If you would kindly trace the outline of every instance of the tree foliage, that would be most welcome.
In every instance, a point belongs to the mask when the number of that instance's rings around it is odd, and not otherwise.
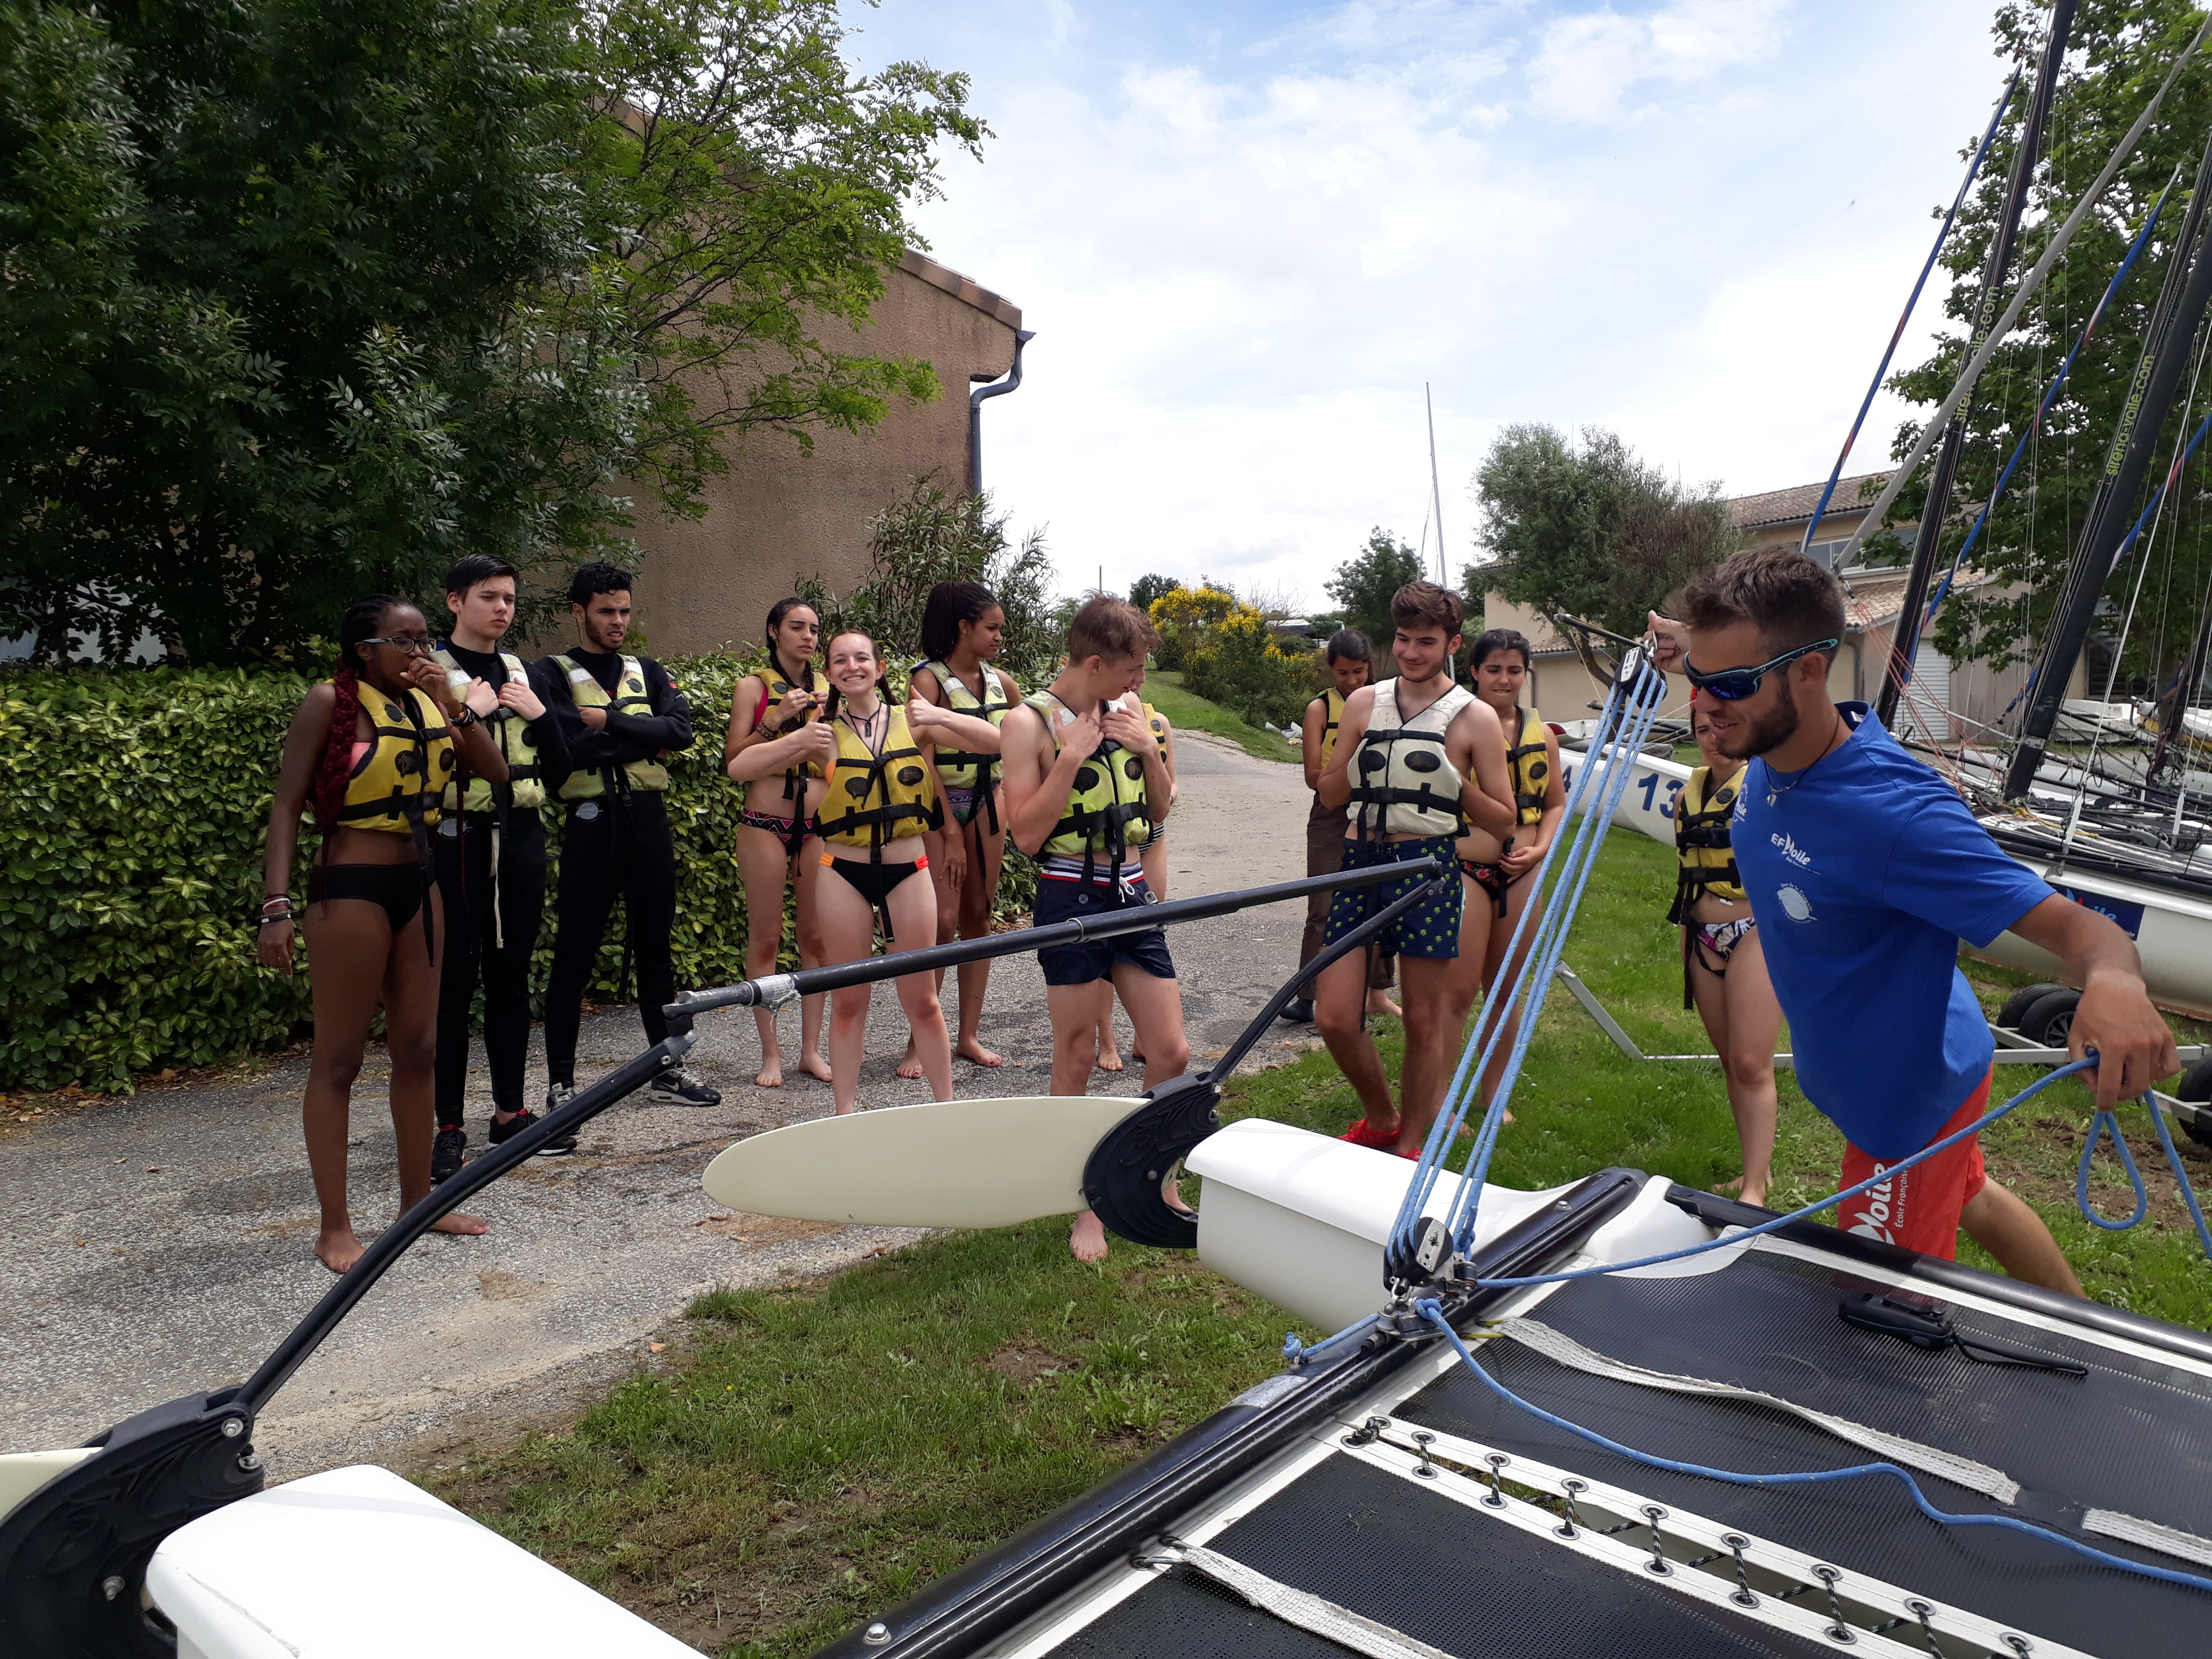
[[[884,653],[895,688],[903,687],[903,673],[919,659],[921,624],[929,591],[941,581],[976,580],[989,587],[1000,602],[1006,620],[1004,647],[996,663],[1030,691],[1052,680],[1065,648],[1065,628],[1055,624],[1049,562],[1041,531],[1032,530],[1017,546],[1008,541],[1004,514],[994,514],[989,497],[951,494],[930,478],[918,478],[907,498],[870,521],[870,565],[858,586],[840,596],[816,577],[800,576],[795,590],[816,608],[823,621],[825,644],[832,630],[849,628],[867,631]]]
[[[2212,61],[2201,55],[2185,68],[2143,139],[1980,379],[1937,568],[1947,567],[2032,417],[2036,404],[2178,166],[2182,177],[2128,283],[2103,313],[1970,560],[2000,581],[1948,602],[1935,635],[1945,654],[2001,667],[2036,651],[2113,433],[2185,208],[2187,189],[2212,123]],[[2191,0],[2081,0],[2010,282],[2032,267],[2203,19]],[[2186,653],[2212,575],[2206,532],[2212,511],[2212,465],[2201,453],[2169,501],[2155,542],[2147,536],[2114,572],[2106,596],[2121,611],[2141,588],[2121,681],[2162,682]],[[1932,407],[1947,394],[1960,368],[1978,274],[1997,222],[2022,112],[2018,100],[1942,256],[1957,279],[1946,306],[1954,326],[1929,360],[1893,377],[1891,386],[1909,401]],[[2048,19],[2043,8],[2004,4],[1992,27],[2001,54],[2033,56]],[[2172,442],[2203,417],[2205,391],[2185,381],[2152,472],[2162,478]],[[1900,494],[1893,519],[1909,524],[1927,510],[1925,466]],[[1919,429],[1910,425],[1899,431],[1893,453],[1904,454]]]
[[[1132,584],[1127,597],[1129,603],[1148,612],[1155,600],[1180,585],[1176,578],[1158,574],[1147,574],[1139,577]]]
[[[1643,632],[1646,612],[1696,573],[1727,556],[1735,543],[1717,483],[1686,489],[1658,467],[1640,459],[1618,435],[1595,427],[1584,428],[1578,444],[1547,424],[1516,424],[1505,427],[1477,471],[1474,489],[1481,516],[1480,538],[1494,559],[1466,573],[1468,586],[1485,580],[1516,603],[1529,606],[1555,623],[1573,616],[1631,636]]]
[[[1389,604],[1399,588],[1425,576],[1422,562],[1415,550],[1378,526],[1371,530],[1367,543],[1359,552],[1340,566],[1323,586],[1341,611],[1345,625],[1365,635],[1379,653],[1378,662],[1387,665],[1389,647],[1395,632]]]
[[[9,289],[0,319],[1,632],[33,634],[40,658],[126,658],[146,635],[198,664],[297,660],[349,599],[374,588],[427,595],[457,552],[496,551],[525,565],[601,550],[631,558],[629,479],[675,513],[695,512],[722,442],[750,431],[866,427],[897,398],[934,395],[929,368],[824,342],[861,324],[910,234],[903,207],[934,191],[934,146],[980,143],[962,76],[903,64],[861,78],[846,68],[834,0],[634,0],[584,9],[564,0],[204,0],[108,10],[63,0],[0,0],[0,246]]]

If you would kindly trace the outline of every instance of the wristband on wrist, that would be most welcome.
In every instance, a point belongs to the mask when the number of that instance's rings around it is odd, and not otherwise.
[[[464,705],[450,720],[450,723],[458,729],[465,730],[477,723],[478,717],[473,710]]]

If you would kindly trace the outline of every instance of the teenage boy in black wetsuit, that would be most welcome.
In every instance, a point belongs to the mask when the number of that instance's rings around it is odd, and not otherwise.
[[[541,927],[546,886],[546,841],[540,810],[566,776],[569,762],[558,723],[532,689],[521,659],[499,648],[516,614],[517,575],[514,565],[494,556],[473,554],[457,562],[446,574],[446,599],[454,621],[447,641],[432,654],[458,690],[477,679],[494,690],[500,703],[483,721],[508,763],[508,781],[500,784],[465,775],[447,787],[444,813],[431,842],[447,922],[438,1013],[433,1181],[442,1181],[461,1169],[465,1149],[465,1105],[472,1002],[480,981],[484,993],[484,1042],[495,1106],[488,1139],[501,1144],[536,1120],[524,1104],[531,960]],[[573,1151],[574,1136],[548,1143],[548,1153]]]
[[[580,646],[540,659],[532,669],[532,685],[562,724],[571,769],[558,793],[566,807],[554,954],[544,1006],[550,1113],[573,1092],[580,1006],[614,900],[623,897],[642,1021],[649,1041],[657,1043],[668,1035],[662,1009],[676,994],[671,939],[676,906],[676,866],[671,824],[663,797],[669,783],[662,759],[693,743],[689,704],[659,663],[622,652],[631,619],[632,574],[606,563],[591,563],[575,571],[569,592]],[[690,1106],[715,1106],[722,1097],[678,1065],[664,1071],[645,1092],[649,1099]]]

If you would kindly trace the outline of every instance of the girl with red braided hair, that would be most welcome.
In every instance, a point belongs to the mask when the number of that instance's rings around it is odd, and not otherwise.
[[[434,646],[422,612],[408,601],[379,594],[356,603],[341,623],[339,664],[331,679],[308,690],[287,733],[267,837],[258,951],[263,964],[291,974],[295,947],[295,907],[289,890],[301,817],[312,808],[322,842],[311,869],[302,921],[313,968],[313,1048],[304,1111],[307,1150],[322,1217],[315,1254],[333,1272],[344,1273],[363,1253],[349,1219],[346,1169],[350,1093],[380,1003],[386,1012],[402,1212],[430,1192],[440,908],[428,842],[459,755],[471,775],[504,783],[507,763],[478,720],[498,700],[481,679],[459,697],[430,653]],[[456,1212],[435,1224],[446,1233],[482,1234],[485,1223]]]

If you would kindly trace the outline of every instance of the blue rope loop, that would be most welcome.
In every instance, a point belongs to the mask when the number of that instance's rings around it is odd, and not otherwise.
[[[1946,1512],[1935,1507],[1911,1474],[1894,1463],[1880,1462],[1819,1471],[1759,1474],[1726,1470],[1664,1457],[1630,1447],[1542,1408],[1513,1393],[1478,1363],[1443,1314],[1439,1302],[1431,1296],[1416,1300],[1415,1310],[1447,1339],[1465,1367],[1497,1396],[1523,1412],[1599,1448],[1649,1468],[1700,1477],[1731,1485],[1763,1488],[1820,1485],[1869,1476],[1883,1476],[1900,1480],[1918,1511],[1942,1526],[1997,1528],[2040,1539],[2100,1565],[2164,1583],[2212,1593],[2212,1578],[2138,1562],[2093,1547],[2048,1528],[2004,1515]]]
[[[2208,1261],[2212,1261],[2212,1235],[2176,1146],[2166,1124],[2163,1111],[2154,1096],[2145,1097],[2155,1133],[2178,1184],[2180,1194]]]
[[[2132,1158],[2114,1113],[2101,1108],[2095,1112],[2077,1164],[2075,1188],[2077,1206],[2084,1218],[2098,1228],[2109,1231],[2124,1231],[2139,1224],[2148,1212],[2148,1196],[2146,1184]],[[2108,1219],[2096,1210],[2089,1194],[2089,1183],[2093,1161],[2099,1143],[2108,1132],[2131,1186],[2135,1200],[2133,1212],[2124,1220]],[[2158,1109],[2147,1094],[2145,1100],[2155,1116]]]

